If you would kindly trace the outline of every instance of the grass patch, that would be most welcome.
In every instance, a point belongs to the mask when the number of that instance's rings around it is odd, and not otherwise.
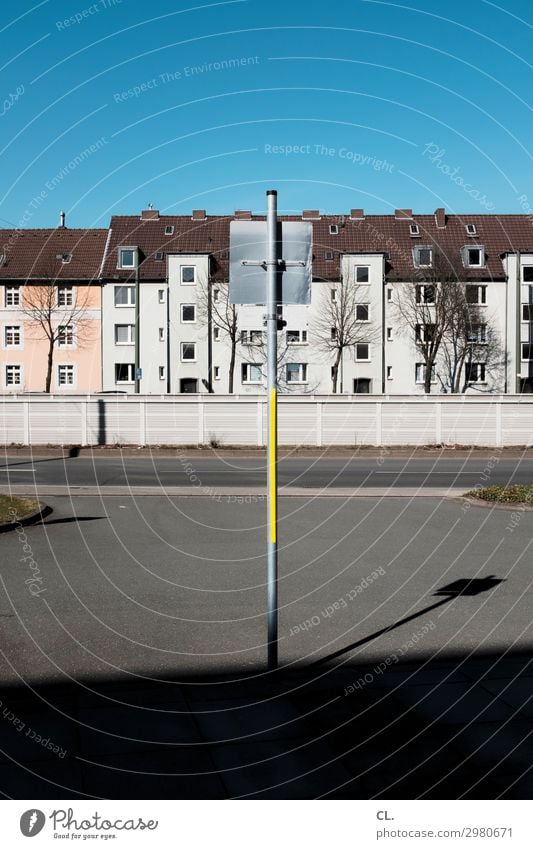
[[[466,493],[467,496],[490,502],[495,502],[509,504],[513,503],[520,504],[529,504],[533,506],[533,484],[515,484],[506,486],[496,485],[470,491]]]
[[[14,497],[0,494],[0,523],[9,523],[20,519],[31,513],[35,512],[38,508],[38,502],[30,499]]]

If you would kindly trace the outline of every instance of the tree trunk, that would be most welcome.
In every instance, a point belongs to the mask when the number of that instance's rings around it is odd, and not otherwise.
[[[52,375],[53,361],[54,345],[54,341],[51,337],[49,340],[49,345],[47,363],[47,370],[45,388],[45,392],[50,393]]]
[[[342,353],[342,349],[337,349],[337,353],[333,367],[332,376],[332,388],[333,394],[337,394],[337,387],[339,368],[340,358]]]
[[[232,340],[231,351],[231,355],[229,369],[229,377],[228,388],[229,394],[233,394],[234,388],[234,374],[236,354],[236,341]]]
[[[424,391],[427,395],[431,393],[431,383],[433,362],[431,361],[426,363],[425,377],[424,384]]]

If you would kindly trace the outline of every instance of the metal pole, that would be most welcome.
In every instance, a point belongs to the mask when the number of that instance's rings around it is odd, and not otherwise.
[[[267,467],[267,617],[268,669],[276,669],[278,662],[278,573],[277,550],[277,264],[277,192],[270,189],[267,193],[267,297],[266,301],[267,323],[267,382],[268,404]]]

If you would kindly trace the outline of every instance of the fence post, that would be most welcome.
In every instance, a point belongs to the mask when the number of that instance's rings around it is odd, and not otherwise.
[[[205,442],[204,431],[204,402],[198,402],[198,444],[202,446]]]
[[[263,402],[261,398],[258,398],[256,405],[256,443],[258,447],[263,447]]]
[[[81,400],[81,445],[86,447],[87,443],[87,432],[88,410],[88,398],[86,398]]]
[[[139,440],[140,444],[144,446],[146,443],[146,431],[145,408],[145,401],[139,401]]]
[[[376,424],[376,446],[382,446],[382,401],[377,401],[375,406]]]
[[[502,446],[502,403],[501,399],[496,402],[495,432],[496,446]]]
[[[442,406],[440,402],[435,402],[435,441],[437,445],[442,444]]]
[[[23,445],[30,445],[30,401],[23,401]]]
[[[316,443],[317,447],[322,447],[323,441],[323,406],[322,402],[319,400],[315,402],[316,404]]]

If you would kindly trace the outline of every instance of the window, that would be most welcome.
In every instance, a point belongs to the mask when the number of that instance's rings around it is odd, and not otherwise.
[[[467,224],[466,227],[466,231],[469,237],[470,236],[476,236],[477,232],[476,225],[472,224]]]
[[[288,363],[286,366],[286,379],[287,383],[303,383],[307,382],[307,363]]]
[[[213,302],[215,302],[215,303],[219,301],[219,296],[220,294],[219,289],[213,289]]]
[[[10,286],[6,286],[4,291],[5,291],[4,303],[5,307],[12,307],[20,305],[20,285],[12,285]]]
[[[164,257],[164,253],[161,251],[157,251],[155,254],[155,260],[158,261],[162,261]]]
[[[5,347],[17,347],[21,345],[21,326],[17,325],[18,326],[5,326]]]
[[[416,363],[415,370],[415,383],[425,383],[426,367],[426,363]],[[433,364],[431,374],[431,383],[435,382],[435,367]]]
[[[393,290],[389,288],[387,290],[387,301],[391,302],[392,300]]]
[[[523,268],[523,282],[533,282],[533,266],[526,266],[524,267]]]
[[[72,286],[58,286],[57,299],[57,303],[58,307],[68,307],[73,306],[74,302],[74,295]]]
[[[533,343],[522,343],[522,360],[529,361],[533,360]]]
[[[58,365],[58,374],[57,381],[59,387],[64,386],[74,386],[74,366],[69,364],[64,365]]]
[[[161,342],[165,341],[166,337],[166,331],[164,327],[159,327],[158,334],[158,338],[160,342]]]
[[[22,371],[20,365],[5,365],[5,386],[17,386],[21,385],[22,379]]]
[[[128,383],[135,383],[135,367],[134,363],[115,363],[115,381],[117,384]]]
[[[336,289],[331,289],[330,292],[331,297],[331,301],[334,302],[336,301]]]
[[[330,224],[332,225],[329,225],[329,231],[330,235],[336,235],[339,233],[339,229],[338,225],[334,224]]]
[[[58,347],[72,347],[74,343],[74,328],[72,324],[62,325],[58,326],[57,331],[57,337]]]
[[[367,266],[357,266],[355,269],[355,279],[356,283],[363,284],[370,284],[370,268]]]
[[[181,360],[185,362],[186,361],[196,361],[196,343],[188,342],[181,342]]]
[[[196,323],[196,309],[195,304],[181,304],[181,323]]]
[[[196,270],[195,266],[181,266],[181,284],[191,285],[196,283]]]
[[[392,329],[391,327],[387,327],[386,336],[387,340],[390,341],[392,340]]]
[[[166,236],[173,235],[174,233],[174,226],[172,225],[166,225],[165,228],[164,232]]]
[[[220,367],[218,366],[214,366],[214,378],[215,380],[219,380],[220,378]]]
[[[369,315],[370,309],[369,304],[357,304],[355,309],[355,313],[356,321],[361,322],[369,322]]]
[[[114,303],[116,307],[120,307],[135,306],[135,286],[114,286]]]
[[[262,370],[261,365],[252,363],[243,363],[241,366],[242,383],[262,384],[263,380]]]
[[[328,250],[324,252],[324,259],[329,261],[332,260],[333,260],[333,252]]]
[[[429,246],[418,246],[413,249],[414,264],[419,267],[430,267],[432,264],[432,248]]]
[[[387,366],[386,369],[387,380],[388,379],[390,380],[394,378],[392,378],[392,366]]]
[[[286,330],[286,340],[287,344],[306,344],[308,340],[307,334],[307,330]]]
[[[477,305],[486,305],[486,293],[487,287],[484,285],[479,286],[473,285],[466,285],[466,299],[467,303]]]
[[[164,289],[158,289],[158,303],[160,304],[164,304],[166,300],[165,294],[166,294]]]
[[[533,304],[522,304],[522,321],[533,322]]]
[[[484,251],[484,247],[473,247],[465,246],[462,251],[463,257],[463,264],[467,267],[481,267],[485,265]]]
[[[263,335],[261,330],[241,330],[241,344],[246,345],[257,345],[261,343]]]
[[[159,380],[164,380],[165,378],[165,366],[159,366],[158,372],[159,374]]]
[[[469,329],[468,336],[468,342],[479,343],[486,343],[487,339],[486,332],[486,324],[482,323],[477,323],[471,325]]]
[[[370,361],[370,345],[367,343],[357,343],[355,346],[355,361]]]
[[[432,285],[416,285],[416,303],[418,304],[423,303],[427,304],[431,304],[435,303],[435,287]]]
[[[371,390],[371,380],[368,378],[356,378],[353,382],[353,389],[354,393],[359,394],[369,394]]]
[[[115,345],[130,345],[135,343],[135,325],[131,324],[115,324]]]
[[[220,339],[220,328],[216,326],[215,326],[213,330],[213,335],[214,341],[219,341]]]
[[[134,268],[136,267],[136,256],[137,252],[136,248],[119,248],[119,268],[125,269]]]
[[[424,324],[417,324],[415,328],[415,341],[419,343],[423,343],[430,342],[433,340],[435,333],[435,325],[430,323]]]
[[[331,335],[330,337],[332,341],[338,340],[337,339],[337,329],[336,327],[332,327],[331,330]]]
[[[419,236],[420,234],[419,226],[418,225],[413,223],[414,224],[410,224],[410,235],[413,236]]]
[[[465,363],[465,379],[468,384],[485,382],[485,376],[486,368],[484,363],[474,363]]]
[[[68,253],[65,253],[61,255],[61,260],[62,264],[67,264],[71,262],[72,256],[72,255]]]

